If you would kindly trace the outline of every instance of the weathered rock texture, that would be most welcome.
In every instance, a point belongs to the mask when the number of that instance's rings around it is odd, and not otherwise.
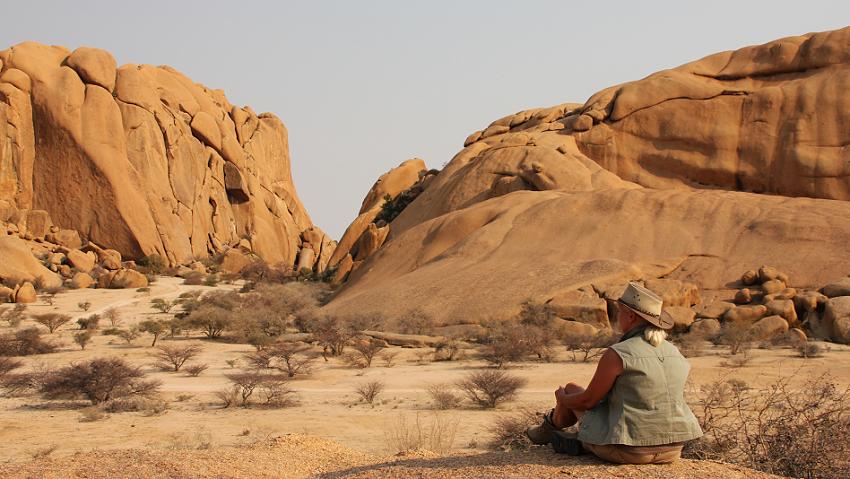
[[[324,268],[335,244],[313,226],[295,191],[290,172],[287,132],[281,121],[271,113],[255,114],[250,108],[231,105],[220,90],[208,89],[168,66],[130,65],[119,66],[108,52],[84,47],[71,52],[62,47],[25,43],[0,52],[0,211],[7,217],[41,209],[57,226],[78,231],[84,239],[115,250],[129,260],[157,253],[173,264],[182,264],[223,250],[246,238],[253,253],[270,262],[294,266],[307,230],[318,236],[314,267]],[[43,236],[50,224],[40,227],[34,219],[27,227],[33,237]]]
[[[567,292],[590,286],[601,295],[629,279],[686,281],[702,288],[742,287],[739,276],[754,265],[769,264],[789,276],[748,278],[767,284],[766,300],[794,297],[794,288],[819,286],[850,273],[850,146],[850,98],[845,93],[850,82],[850,28],[783,39],[766,44],[723,53],[599,92],[586,102],[525,111],[501,119],[466,139],[465,147],[391,223],[385,244],[350,275],[349,281],[325,309],[332,314],[380,313],[393,316],[418,309],[433,316],[438,323],[460,323],[515,316],[524,299],[551,301]],[[689,307],[701,300],[684,289],[676,293],[676,304]],[[699,317],[724,317],[726,310]]]

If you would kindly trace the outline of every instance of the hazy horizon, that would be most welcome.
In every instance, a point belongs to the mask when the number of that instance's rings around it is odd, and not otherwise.
[[[461,149],[465,136],[497,119],[520,110],[569,102],[582,102],[595,91],[714,53],[788,36],[844,27],[840,20],[850,18],[850,4],[833,1],[789,2],[715,2],[699,5],[659,2],[573,6],[567,2],[542,1],[518,3],[473,1],[456,4],[444,1],[410,4],[389,1],[284,3],[270,5],[248,2],[147,2],[143,11],[138,5],[91,2],[35,2],[5,7],[5,14],[14,21],[0,29],[0,50],[28,40],[69,47],[94,46],[111,52],[119,63],[168,64],[210,88],[222,88],[232,103],[278,114],[289,130],[293,176],[299,194],[314,222],[337,240],[355,215],[366,192],[379,175],[410,157],[422,157],[431,168],[439,168]]]

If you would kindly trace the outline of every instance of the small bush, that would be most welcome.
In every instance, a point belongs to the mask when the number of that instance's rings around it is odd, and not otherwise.
[[[163,414],[168,408],[168,403],[163,400],[150,397],[143,397],[130,397],[118,398],[111,400],[103,405],[104,410],[111,413],[132,412],[142,412],[144,416],[155,416]]]
[[[801,344],[797,347],[797,351],[800,357],[805,358],[815,358],[822,357],[826,349],[822,347],[816,343],[808,342]]]
[[[256,369],[269,369],[272,367],[271,365],[274,358],[267,350],[258,350],[243,356],[246,362],[252,367]]]
[[[455,393],[451,384],[432,384],[426,387],[426,391],[430,398],[435,409],[443,410],[454,409],[460,406],[463,398]]]
[[[372,405],[377,397],[384,391],[386,385],[382,381],[376,380],[365,382],[355,387],[355,392],[363,402]]]
[[[130,365],[120,358],[99,358],[79,363],[75,363],[48,374],[41,388],[42,394],[49,399],[74,399],[85,398],[95,405],[115,399],[130,397],[148,397],[157,393],[160,385],[158,381],[144,379],[145,375],[140,368]]]
[[[292,391],[287,385],[287,379],[283,376],[265,373],[255,370],[225,375],[232,384],[232,390],[235,391],[242,407],[249,407],[255,392],[258,392],[263,404],[270,407],[283,407],[293,404]],[[220,398],[224,403],[224,398]]]
[[[102,409],[96,406],[91,406],[81,410],[80,413],[79,422],[94,422],[105,419],[109,416],[102,410]]]
[[[110,308],[103,312],[103,317],[110,322],[110,326],[114,328],[120,326],[121,322],[121,316],[120,311],[114,308]]]
[[[129,346],[136,339],[141,336],[141,332],[136,325],[126,330],[119,330],[116,335],[123,339]]]
[[[753,336],[749,325],[744,322],[726,321],[723,325],[719,333],[714,339],[716,344],[728,346],[730,350],[730,355],[736,355],[740,353],[746,353],[752,346]]]
[[[56,313],[44,313],[42,314],[34,315],[33,320],[37,323],[47,327],[51,335],[57,329],[63,325],[71,321],[72,318],[68,315]]]
[[[140,272],[154,274],[156,275],[161,274],[165,271],[168,266],[167,262],[158,254],[155,253],[144,257],[137,261],[138,268]]]
[[[203,373],[208,369],[209,365],[205,363],[197,363],[195,364],[185,365],[184,370],[189,376],[196,377]]]
[[[442,341],[436,344],[433,353],[434,361],[453,361],[458,358],[460,351],[460,345],[458,341],[452,340],[445,340],[447,341]]]
[[[384,433],[386,443],[391,450],[397,453],[402,453],[412,451],[429,451],[441,454],[447,453],[451,450],[455,440],[459,423],[455,418],[439,413],[434,413],[429,421],[424,419],[418,412],[412,420],[402,414]]]
[[[45,354],[55,352],[57,347],[54,343],[46,341],[42,338],[42,331],[35,327],[32,327],[11,333],[0,335],[0,356],[23,356],[37,354]]]
[[[433,329],[435,322],[433,317],[422,311],[417,309],[405,315],[399,319],[399,328],[401,333],[421,335],[429,333]]]
[[[354,351],[344,356],[345,362],[353,367],[364,368],[369,368],[375,358],[381,355],[386,346],[380,341],[370,338],[370,339],[353,343],[351,347]]]
[[[198,286],[204,283],[205,274],[198,272],[193,272],[187,274],[184,278],[183,284],[186,285]]]
[[[76,321],[78,325],[80,330],[94,330],[98,329],[100,320],[100,316],[96,314],[85,318],[80,318]]]
[[[186,324],[191,327],[201,329],[206,336],[211,339],[219,338],[228,329],[234,324],[232,311],[216,305],[210,304],[204,304],[197,309],[191,312],[187,318]]]
[[[202,346],[195,344],[188,345],[165,345],[157,347],[157,352],[153,355],[159,360],[159,364],[162,369],[178,372],[186,362],[200,354],[203,350]]]
[[[218,275],[214,274],[209,274],[204,278],[203,282],[203,286],[212,287],[214,287],[218,285],[219,281]]]
[[[617,338],[609,332],[604,331],[600,331],[595,334],[579,335],[571,336],[564,339],[564,343],[568,351],[572,352],[572,357],[573,361],[587,362],[596,357],[600,356],[604,353],[605,349],[616,342]]]
[[[80,346],[81,350],[85,350],[86,347],[92,338],[92,333],[89,331],[82,331],[74,334],[74,342]]]
[[[24,304],[15,304],[14,306],[6,308],[0,308],[0,321],[6,321],[10,327],[17,327],[24,318],[27,306]]]
[[[470,401],[482,408],[494,408],[500,403],[512,400],[520,389],[527,383],[526,379],[511,375],[503,371],[495,370],[472,372],[455,384],[467,397]]]
[[[716,460],[739,464],[765,472],[789,477],[822,478],[850,477],[850,406],[850,389],[841,389],[825,375],[809,379],[797,388],[792,386],[788,377],[781,378],[761,389],[753,389],[736,380],[720,380],[702,389],[693,409],[705,434],[701,439],[687,443],[682,456],[690,458]]]
[[[86,312],[91,308],[92,304],[92,303],[88,301],[86,301],[78,303],[78,307],[84,312]]]
[[[108,336],[119,336],[122,330],[118,328],[106,328],[101,331],[101,335]]]
[[[225,388],[215,392],[216,397],[218,398],[224,408],[228,408],[234,406],[238,403],[240,395],[241,390],[242,389],[235,385],[228,388]]]
[[[307,375],[311,373],[315,356],[310,354],[310,346],[303,343],[288,341],[282,341],[274,344],[268,347],[268,353],[277,360],[279,369],[285,373],[291,378],[300,375]]]
[[[525,432],[531,426],[540,425],[541,419],[537,412],[530,409],[521,409],[515,413],[498,417],[493,423],[490,429],[492,439],[491,446],[496,449],[508,451],[513,450],[525,450],[530,448],[532,444]]]
[[[385,367],[390,368],[394,366],[396,358],[400,355],[400,351],[385,351],[382,355]]]
[[[156,310],[166,314],[170,312],[172,309],[180,304],[179,300],[167,301],[161,298],[154,298],[151,302],[151,307]]]
[[[2,378],[12,371],[19,368],[23,366],[23,362],[19,360],[6,356],[0,356],[0,378]]]

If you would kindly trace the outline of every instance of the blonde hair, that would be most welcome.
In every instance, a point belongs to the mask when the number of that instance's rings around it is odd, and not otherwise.
[[[652,325],[646,327],[643,333],[643,338],[653,346],[658,347],[667,337],[667,333],[662,329]]]

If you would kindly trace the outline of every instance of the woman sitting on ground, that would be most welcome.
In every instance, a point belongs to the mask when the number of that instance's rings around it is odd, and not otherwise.
[[[666,340],[666,330],[673,327],[673,319],[661,311],[662,301],[657,295],[635,283],[630,283],[617,302],[617,325],[623,334],[619,341],[606,350],[587,389],[571,382],[555,391],[556,407],[545,416],[542,424],[528,429],[527,434],[534,444],[552,443],[556,451],[579,455],[584,448],[605,461],[626,464],[657,464],[673,462],[680,458],[684,442],[702,436],[701,428],[684,399],[684,389],[690,366],[675,346]],[[578,435],[566,433],[561,430],[580,421]]]

